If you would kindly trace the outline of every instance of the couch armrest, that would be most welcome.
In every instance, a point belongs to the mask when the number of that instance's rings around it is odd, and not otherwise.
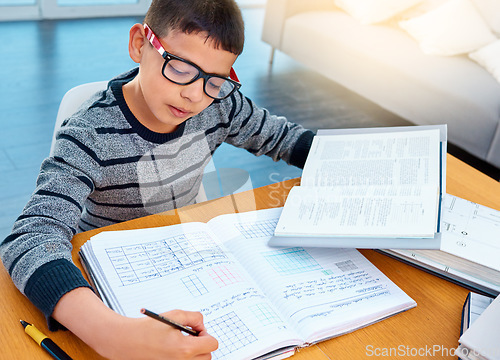
[[[302,12],[311,11],[331,10],[335,9],[334,0],[267,0],[262,35],[262,40],[270,45],[274,48],[280,48],[283,29],[287,18],[294,15]]]

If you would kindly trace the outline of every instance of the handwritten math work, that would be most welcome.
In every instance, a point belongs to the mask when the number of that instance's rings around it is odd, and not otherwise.
[[[280,354],[292,354],[295,348],[343,334],[415,306],[415,302],[387,278],[355,249],[308,249],[299,247],[273,248],[267,245],[277,223],[281,209],[270,209],[244,213],[218,216],[207,223],[188,223],[160,228],[102,233],[94,237],[82,247],[80,254],[87,270],[103,300],[116,311],[126,316],[140,317],[139,308],[145,307],[157,312],[178,308],[203,312],[208,331],[219,340],[219,349],[212,354],[214,359],[249,359],[276,351]]]

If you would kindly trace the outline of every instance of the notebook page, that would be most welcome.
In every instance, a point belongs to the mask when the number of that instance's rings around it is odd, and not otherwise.
[[[394,284],[355,249],[321,249],[293,247],[289,248],[272,248],[267,245],[280,215],[281,209],[269,209],[254,212],[226,215],[213,219],[209,223],[216,233],[224,233],[226,246],[237,256],[242,264],[247,267],[260,286],[278,307],[283,317],[288,319],[307,342],[314,342],[351,331],[401,311],[414,307],[416,303]]]
[[[288,328],[278,315],[276,310],[246,272],[204,223],[190,223],[160,228],[139,230],[104,232],[92,238],[91,243],[95,258],[106,281],[107,296],[112,298],[111,304],[116,304],[115,310],[128,317],[141,317],[139,310],[143,307],[159,313],[173,309],[201,311],[209,333],[219,340],[219,349],[213,353],[212,359],[249,359],[282,346],[299,345],[300,341]],[[259,317],[258,314],[265,314],[265,318]]]

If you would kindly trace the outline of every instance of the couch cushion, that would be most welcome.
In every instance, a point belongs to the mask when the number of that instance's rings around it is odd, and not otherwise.
[[[390,111],[416,124],[435,124],[448,123],[449,141],[462,147],[474,155],[487,160],[500,167],[500,142],[496,140],[496,148],[493,152],[489,151],[500,119],[500,84],[485,70],[465,56],[447,57],[436,57],[423,54],[416,43],[401,29],[379,25],[361,26],[358,21],[341,11],[302,13],[289,18],[286,22],[280,49],[302,63],[335,81],[369,99]]]
[[[500,40],[498,40],[476,51],[469,54],[469,57],[474,60],[482,66],[493,75],[498,82],[500,82]]]
[[[372,24],[387,20],[407,9],[423,1],[424,0],[335,0],[335,4],[355,18],[363,24]]]
[[[400,26],[416,39],[424,53],[434,55],[454,55],[468,53],[488,44],[496,40],[490,29],[473,4],[468,0],[450,0],[434,9],[420,16],[400,22]]]
[[[473,0],[474,4],[478,9],[480,13],[490,27],[497,36],[500,36],[500,0]]]

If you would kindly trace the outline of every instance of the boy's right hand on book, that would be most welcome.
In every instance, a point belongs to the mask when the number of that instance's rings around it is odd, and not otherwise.
[[[113,359],[151,359],[194,360],[211,359],[211,353],[217,349],[218,345],[217,340],[207,333],[206,329],[203,323],[203,317],[201,313],[178,310],[174,310],[160,314],[181,324],[191,327],[192,329],[200,332],[199,336],[193,336],[187,335],[176,329],[170,326],[150,318],[124,318],[121,328],[114,336],[114,344],[105,355]]]
[[[131,359],[141,359],[202,360],[211,359],[211,353],[217,349],[218,343],[216,339],[208,334],[203,323],[202,313],[178,310],[171,311],[160,314],[200,332],[199,336],[187,335],[176,329],[157,320],[147,317],[130,318],[121,315],[110,309],[88,288],[77,288],[65,294],[58,302],[52,316],[101,355],[107,358],[124,360]]]

